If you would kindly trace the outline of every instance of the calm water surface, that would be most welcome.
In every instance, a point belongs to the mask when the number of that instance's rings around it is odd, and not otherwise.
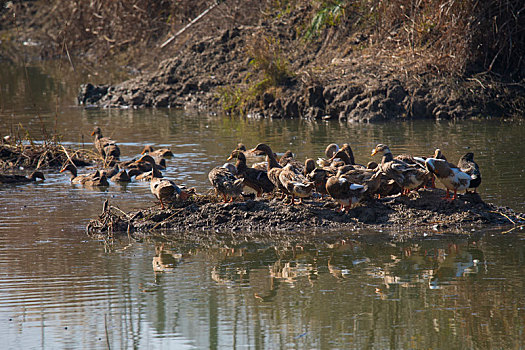
[[[505,227],[481,232],[466,232],[461,236],[434,235],[428,238],[401,242],[386,238],[386,232],[349,233],[347,241],[331,245],[226,244],[206,249],[185,242],[129,244],[126,237],[111,248],[85,235],[85,224],[100,213],[105,198],[126,211],[155,204],[147,183],[113,184],[104,192],[71,185],[65,175],[49,170],[44,183],[0,187],[0,335],[5,349],[203,349],[251,348],[256,349],[347,349],[424,348],[483,349],[525,347],[525,232],[520,228]],[[90,133],[95,125],[101,126],[104,134],[117,140],[125,159],[136,158],[144,144],[171,147],[176,156],[168,162],[167,176],[203,192],[208,190],[207,173],[211,167],[224,163],[231,150],[241,141],[250,147],[267,141],[278,153],[290,148],[301,159],[320,156],[328,142],[350,142],[358,161],[366,164],[376,143],[387,143],[394,153],[430,154],[439,146],[451,161],[472,149],[485,177],[479,190],[485,200],[525,212],[525,189],[523,144],[524,124],[485,119],[464,122],[426,121],[370,125],[294,120],[253,120],[214,116],[204,113],[163,110],[87,110],[74,107],[77,80],[53,79],[50,67],[30,67],[26,79],[23,67],[2,64],[0,70],[0,131],[3,135],[19,132],[41,141],[43,133],[59,132],[63,143],[75,148],[92,148]]]

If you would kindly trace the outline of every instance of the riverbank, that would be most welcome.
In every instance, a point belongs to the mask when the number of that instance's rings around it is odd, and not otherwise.
[[[491,75],[461,77],[453,74],[441,73],[434,67],[422,67],[417,58],[425,53],[420,53],[408,60],[390,56],[392,52],[354,50],[343,56],[331,55],[313,50],[301,51],[302,60],[293,59],[284,82],[275,86],[268,82],[268,78],[250,81],[250,77],[257,74],[257,58],[249,58],[246,54],[247,48],[257,35],[264,42],[268,39],[255,27],[237,27],[187,45],[176,57],[162,62],[156,71],[115,85],[83,85],[79,93],[78,103],[87,107],[122,108],[169,107],[176,108],[214,109],[221,108],[229,112],[258,117],[281,118],[334,119],[361,122],[416,118],[447,119],[481,117],[508,117],[517,114],[525,100],[525,88],[521,85],[508,85],[494,80]],[[297,49],[294,45],[304,45],[291,40],[281,40],[278,47],[271,47],[277,43],[266,42],[263,55],[274,52],[290,52]],[[400,59],[404,64],[398,66]],[[320,54],[326,57],[316,57]]]
[[[364,201],[346,213],[336,211],[338,205],[332,200],[309,199],[302,205],[287,205],[275,198],[251,200],[229,203],[218,203],[215,197],[194,195],[191,200],[175,203],[173,207],[161,210],[157,206],[133,211],[127,213],[106,202],[100,216],[91,220],[87,227],[88,234],[104,237],[114,237],[123,234],[130,234],[136,237],[147,237],[161,232],[167,237],[185,237],[189,231],[192,237],[199,240],[211,235],[243,237],[250,240],[271,239],[278,236],[293,240],[298,235],[307,240],[325,240],[340,239],[350,232],[357,232],[361,230],[384,231],[390,235],[413,236],[425,236],[437,234],[474,232],[480,229],[490,227],[521,224],[525,219],[525,215],[504,207],[499,207],[483,201],[478,194],[472,193],[461,195],[453,202],[443,200],[446,191],[439,189],[422,189],[407,196],[394,196]]]
[[[118,83],[86,84],[81,87],[77,102],[86,107],[131,108],[166,107],[223,110],[229,113],[258,117],[281,118],[334,119],[353,121],[374,121],[415,118],[447,119],[481,117],[523,117],[525,109],[525,63],[521,59],[525,45],[524,14],[505,1],[483,4],[468,1],[461,6],[448,1],[414,4],[407,1],[396,3],[359,1],[260,3],[255,6],[234,0],[217,3],[183,1],[173,8],[167,3],[153,4],[158,11],[144,11],[117,3],[93,2],[84,6],[66,3],[56,6],[38,2],[14,5],[3,11],[4,18],[9,20],[10,9],[16,12],[19,22],[11,23],[27,48],[39,49],[42,57],[61,55],[68,58],[72,66],[91,62],[99,66],[106,60],[124,66],[134,78]],[[62,18],[71,18],[66,30],[58,25]]]

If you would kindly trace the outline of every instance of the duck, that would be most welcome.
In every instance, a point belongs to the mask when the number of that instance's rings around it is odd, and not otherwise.
[[[339,168],[340,174],[344,176],[349,182],[356,184],[362,185],[366,185],[367,189],[365,193],[368,197],[371,197],[378,192],[381,185],[384,173],[379,169],[355,169],[353,166],[347,165],[346,166]]]
[[[247,149],[246,145],[244,143],[240,142],[239,142],[234,150],[238,150],[244,153],[245,156],[247,160],[249,159],[251,160],[259,157],[259,155],[253,153],[251,150]],[[263,170],[266,169],[266,162],[258,162],[265,165]],[[255,164],[251,166],[256,168]]]
[[[96,149],[101,156],[105,159],[109,159],[120,160],[120,149],[115,141],[102,135],[101,128],[97,126],[94,129],[91,135],[96,137],[94,139],[94,144]]]
[[[152,166],[151,173],[149,177],[150,185],[150,190],[153,195],[158,199],[161,205],[161,209],[165,209],[165,202],[172,202],[178,199],[185,200],[189,197],[189,193],[181,189],[174,181],[167,179],[163,178],[159,170],[154,166],[155,162],[153,158],[148,155],[143,155],[137,162],[141,163],[145,162],[149,162]]]
[[[165,209],[164,204],[167,201],[172,201],[178,199],[182,200],[186,200],[189,196],[188,192],[183,190],[173,181],[168,179],[160,178],[153,176],[150,181],[150,189],[152,194],[159,200],[161,205],[161,209]]]
[[[305,175],[305,176],[311,172],[316,168],[316,164],[314,160],[310,158],[305,159],[303,175]]]
[[[110,178],[111,181],[116,182],[129,182],[131,181],[131,177],[126,170],[127,169],[122,169],[116,174],[111,177]]]
[[[33,182],[37,181],[37,179],[45,180],[44,174],[40,171],[35,171],[28,176],[27,176],[12,174],[14,175],[8,174],[0,174],[0,184],[19,184]]]
[[[136,161],[137,167],[134,167],[129,171],[135,175],[135,180],[140,181],[150,181],[154,178],[163,178],[163,176],[159,169],[158,165],[155,163],[155,159],[151,156],[146,154],[140,158]],[[148,168],[150,170],[144,170]],[[147,166],[144,164],[148,164]]]
[[[316,192],[320,194],[322,198],[323,197],[329,193],[326,190],[326,183],[329,177],[330,177],[329,173],[326,169],[322,168],[315,168],[306,175],[306,178],[310,181],[314,183]]]
[[[318,158],[318,159],[316,163],[322,168],[330,165],[330,160],[340,149],[340,148],[337,144],[333,143],[331,143],[326,147],[325,152],[325,157],[327,158]]]
[[[270,180],[274,185],[276,189],[279,189],[282,193],[281,199],[284,199],[289,194],[288,190],[284,187],[279,178],[280,172],[282,171],[282,167],[277,161],[275,155],[269,145],[263,143],[259,143],[256,147],[249,151],[255,154],[266,154],[267,168],[267,175]]]
[[[78,175],[77,167],[72,163],[68,163],[60,169],[60,173],[67,171],[69,171],[71,175],[70,176],[71,183],[75,183],[80,184],[87,186],[94,186],[92,187],[101,186],[109,186],[109,183],[105,174],[102,173],[98,170],[91,174]]]
[[[451,200],[457,199],[457,192],[469,188],[472,177],[456,167],[452,167],[450,163],[444,159],[430,158],[425,159],[425,165],[428,170],[435,175],[446,188],[446,195],[445,199],[450,199],[449,190],[454,191],[454,195]]]
[[[114,166],[107,170],[103,170],[99,172],[102,172],[100,173],[106,175],[107,178],[111,178],[112,177],[119,173],[120,169],[118,165],[119,164],[115,164]]]
[[[308,180],[305,176],[300,173],[297,173],[291,163],[289,163],[283,168],[279,174],[279,180],[282,185],[287,191],[291,196],[291,205],[295,204],[295,197],[300,197],[299,204],[303,204],[303,198],[311,197],[311,193],[315,187],[314,183]]]
[[[382,153],[383,155],[381,163],[379,167],[386,177],[393,179],[402,189],[402,194],[405,195],[411,191],[420,187],[432,176],[430,171],[426,168],[418,164],[408,164],[401,160],[394,158],[388,146],[379,143],[372,151],[372,156],[378,153]]]
[[[130,172],[133,168],[137,170],[133,172],[137,174],[137,175],[151,171],[154,166],[158,170],[165,170],[165,160],[163,157],[159,162],[159,164],[157,164],[154,158],[148,154],[144,154],[137,160],[127,165],[126,167]]]
[[[474,193],[476,193],[478,188],[481,183],[481,173],[478,164],[474,160],[474,156],[473,152],[469,152],[462,156],[458,162],[458,168],[466,174],[470,175],[471,179],[470,184],[468,188],[472,188]],[[469,192],[467,188],[466,190],[467,194]]]
[[[357,203],[363,196],[367,189],[366,185],[355,184],[349,181],[347,177],[339,170],[336,175],[329,178],[326,183],[326,190],[334,200],[340,204],[340,208],[338,210],[342,212],[348,212],[351,208],[353,203]]]
[[[304,173],[304,164],[296,159],[294,155],[291,150],[287,150],[279,160],[279,165],[281,165],[281,167],[285,167],[288,164],[292,164],[293,170],[299,173]]]
[[[348,165],[349,164],[352,165],[356,165],[355,160],[352,149],[348,143],[344,143],[341,148],[340,151],[342,151],[346,153],[348,157],[349,161]]]
[[[317,168],[316,163],[313,159],[309,158],[305,160],[304,170],[304,174],[306,178],[310,181],[314,183],[315,187],[315,191],[320,194],[322,198],[327,194],[326,189],[326,181],[331,174],[326,169],[322,168]]]
[[[238,150],[242,152],[246,152],[248,151],[247,148],[244,143],[240,142],[239,142],[236,147],[235,150]]]
[[[217,192],[222,195],[225,203],[229,202],[233,202],[234,198],[238,197],[242,194],[243,186],[243,179],[237,179],[227,168],[223,166],[219,166],[212,169],[208,174],[208,178],[210,182]],[[231,199],[228,202],[228,197]]]
[[[233,164],[229,163],[225,163],[224,165],[223,163],[223,167],[224,167],[229,170],[232,174],[237,175],[238,173],[237,167]]]
[[[147,154],[155,158],[160,158],[173,157],[174,155],[172,151],[170,149],[166,148],[155,149],[152,145],[145,145],[141,153],[141,155]]]
[[[275,186],[268,177],[267,171],[248,167],[246,163],[246,158],[243,152],[239,150],[234,150],[231,154],[227,160],[237,159],[237,162],[235,166],[237,176],[243,179],[244,185],[249,187],[256,191],[257,197],[261,197],[263,193],[270,193],[274,190]]]

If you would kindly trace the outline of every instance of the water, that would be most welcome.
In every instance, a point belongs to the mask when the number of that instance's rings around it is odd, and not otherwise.
[[[136,349],[325,348],[335,349],[436,348],[525,348],[525,233],[520,226],[507,233],[509,227],[455,236],[440,235],[401,242],[389,240],[384,232],[350,233],[345,241],[330,245],[278,245],[250,243],[201,248],[184,242],[160,243],[129,243],[126,236],[110,247],[85,235],[85,224],[100,213],[105,198],[126,211],[155,204],[147,183],[113,184],[104,192],[70,184],[65,175],[49,169],[45,183],[0,187],[0,335],[5,349],[70,349]],[[73,106],[78,74],[55,80],[56,71],[48,66],[28,68],[28,80],[21,66],[0,65],[0,133],[24,132],[39,140],[43,132],[59,132],[63,143],[75,148],[92,148],[90,133],[95,125],[101,126],[104,134],[118,140],[124,159],[136,158],[145,144],[171,147],[176,155],[168,164],[167,176],[203,192],[208,191],[207,171],[212,167],[223,163],[238,141],[252,147],[259,142],[269,143],[277,152],[294,151],[299,159],[321,156],[328,142],[350,142],[358,162],[369,162],[371,149],[379,142],[390,145],[394,154],[407,152],[427,156],[438,146],[451,161],[472,149],[484,176],[479,191],[485,200],[525,212],[525,185],[522,148],[525,124],[486,119],[465,122],[425,121],[369,125],[293,120],[255,120],[213,116],[205,113],[164,110],[84,110]]]

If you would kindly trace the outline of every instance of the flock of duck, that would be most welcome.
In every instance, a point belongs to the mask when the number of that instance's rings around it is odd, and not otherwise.
[[[372,150],[371,156],[378,154],[382,155],[380,163],[371,161],[366,165],[356,164],[351,147],[347,143],[340,147],[336,144],[329,144],[325,151],[325,158],[319,158],[315,161],[309,157],[304,163],[295,159],[291,151],[286,152],[279,159],[268,144],[261,143],[252,149],[248,149],[241,143],[230,154],[226,161],[236,160],[235,165],[230,163],[215,167],[208,174],[209,181],[225,202],[232,202],[235,198],[242,197],[249,187],[258,197],[280,191],[282,200],[291,205],[303,203],[303,199],[315,196],[323,198],[329,196],[339,203],[341,211],[347,211],[364,197],[385,196],[396,194],[406,195],[422,187],[435,187],[435,177],[446,187],[446,200],[456,200],[458,191],[473,189],[474,193],[481,182],[481,174],[472,152],[465,154],[456,165],[448,161],[438,148],[431,157],[415,156],[405,154],[394,157],[387,145],[379,144]],[[160,202],[161,208],[165,209],[165,204],[178,200],[186,200],[192,193],[192,189],[188,190],[171,180],[163,178],[162,171],[166,166],[165,158],[174,155],[169,149],[155,149],[151,146],[146,146],[138,160],[120,161],[120,149],[115,141],[103,136],[100,127],[95,127],[93,131],[95,149],[112,168],[108,170],[97,170],[90,174],[79,175],[73,162],[67,162],[59,172],[70,172],[71,182],[91,186],[109,186],[109,181],[120,182],[130,181],[133,176],[138,180],[149,180],[151,191]],[[14,175],[0,175],[0,183],[30,182],[39,178],[44,179],[44,175],[37,170],[29,177]],[[266,161],[247,166],[247,158],[266,155]],[[454,196],[450,197],[449,191],[454,191]]]
[[[209,180],[227,202],[229,196],[231,201],[241,194],[245,186],[254,190],[258,197],[276,190],[282,193],[281,200],[288,198],[290,204],[296,204],[295,198],[299,198],[299,203],[316,193],[323,198],[328,195],[340,204],[339,210],[347,211],[364,197],[392,195],[398,193],[405,195],[422,187],[435,187],[434,178],[438,178],[447,190],[445,200],[456,200],[458,191],[471,189],[475,191],[482,181],[479,167],[474,161],[474,155],[470,152],[463,156],[456,165],[449,162],[438,148],[432,157],[418,157],[404,154],[394,157],[388,146],[379,143],[372,151],[371,156],[382,154],[381,163],[369,162],[366,166],[355,163],[353,151],[347,143],[340,148],[337,144],[329,144],[325,151],[326,158],[318,158],[317,162],[309,158],[303,164],[295,159],[292,152],[288,151],[278,160],[269,145],[261,143],[249,151],[240,143],[227,160],[237,159],[235,166],[228,163],[209,172]],[[266,162],[257,163],[248,168],[246,161],[246,155],[266,155]],[[449,191],[454,191],[454,196],[450,197]]]

